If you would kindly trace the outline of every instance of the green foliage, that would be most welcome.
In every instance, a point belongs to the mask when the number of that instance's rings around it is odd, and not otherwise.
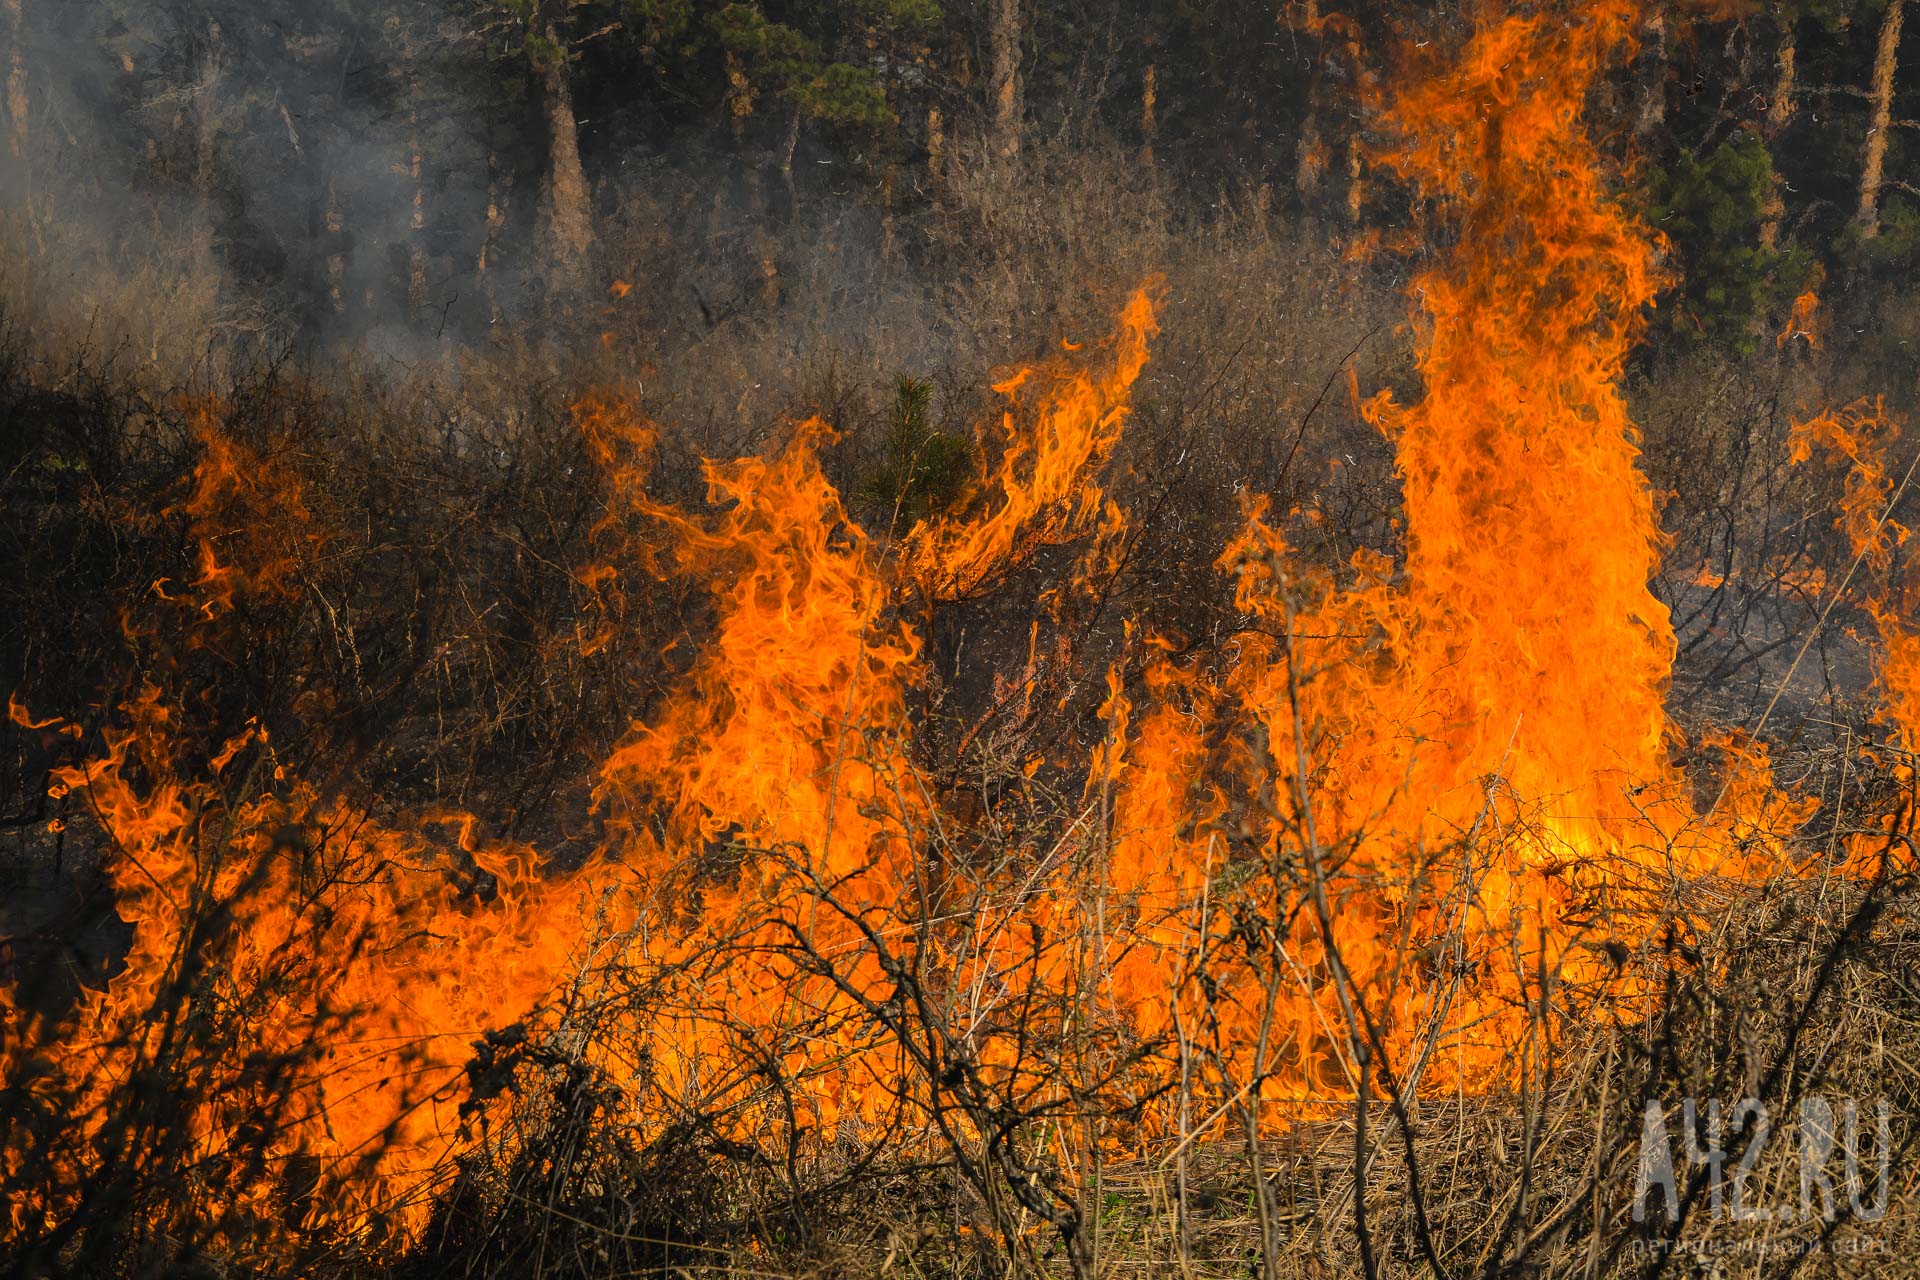
[[[1850,228],[1848,252],[1860,263],[1871,268],[1883,269],[1912,266],[1920,257],[1920,205],[1898,194],[1885,197],[1879,208],[1879,234],[1869,238],[1859,235],[1857,228]]]
[[[1801,20],[1813,21],[1828,31],[1841,30],[1858,20],[1877,16],[1885,7],[1885,0],[1788,0],[1780,7],[1779,20],[1789,26]]]
[[[942,17],[942,11],[936,0],[845,0],[845,7],[864,16],[869,21],[896,28],[929,28]]]
[[[1769,249],[1760,244],[1760,231],[1773,182],[1771,159],[1765,141],[1754,132],[1742,132],[1699,160],[1684,152],[1654,177],[1647,192],[1648,218],[1669,237],[1684,271],[1670,323],[1682,338],[1721,342],[1744,354],[1756,346],[1763,322],[1803,285],[1810,265],[1804,253],[1794,249]]]
[[[872,73],[840,63],[824,66],[819,73],[789,90],[789,97],[810,117],[839,123],[876,127],[885,123],[890,115],[883,89]]]
[[[836,27],[877,25],[911,30],[937,22],[941,10],[930,0],[846,0],[845,4],[804,11],[824,29],[817,35],[769,17],[759,3],[728,3],[709,17],[707,27],[722,48],[741,63],[754,83],[771,90],[808,117],[836,124],[881,127],[893,118],[880,77],[868,59],[835,56],[831,48]]]
[[[894,401],[889,410],[881,457],[856,490],[860,505],[880,520],[900,529],[954,506],[974,477],[973,452],[964,438],[939,431],[931,426],[933,382],[902,375],[896,380]]]
[[[522,52],[536,68],[565,60],[565,48],[560,42],[541,33],[528,33],[522,44]]]
[[[506,24],[482,24],[498,39],[504,35],[504,52],[524,59],[536,69],[570,58],[569,43],[585,30],[601,33],[619,32],[648,49],[683,34],[693,21],[694,0],[586,0],[574,3],[560,3],[555,0],[485,0],[495,15],[507,19]]]
[[[817,46],[792,27],[770,20],[756,3],[729,3],[708,17],[708,24],[713,34],[727,51],[768,73],[783,77],[803,76],[817,63],[821,55]]]
[[[621,0],[619,7],[628,30],[644,43],[652,44],[672,39],[687,30],[692,23],[694,10],[693,0]]]

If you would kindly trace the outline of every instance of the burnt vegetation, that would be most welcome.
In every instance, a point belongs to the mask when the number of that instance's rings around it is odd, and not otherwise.
[[[37,1276],[1480,1276],[1692,1274],[1727,1252],[1757,1275],[1876,1273],[1913,1252],[1920,1039],[1916,597],[1907,565],[1920,323],[1920,54],[1904,0],[1470,5],[851,0],[805,5],[588,0],[2,3],[8,149],[0,173],[0,1188],[0,1275]],[[1484,90],[1492,114],[1566,94],[1546,144],[1460,142],[1458,191],[1418,153],[1448,108],[1405,105],[1508,23],[1542,69]],[[1591,476],[1596,544],[1634,595],[1607,623],[1642,648],[1557,657],[1537,618],[1586,612],[1580,523],[1502,525],[1577,463]],[[1624,704],[1654,728],[1576,778],[1528,737],[1570,702],[1600,738]],[[1807,1213],[1796,1116],[1857,1102],[1829,1209]],[[1591,342],[1519,406],[1497,394],[1545,330]],[[1522,456],[1598,424],[1596,451],[1538,476],[1485,477],[1471,460]],[[1571,232],[1519,180],[1602,180]],[[1650,1099],[1673,1135],[1673,1195],[1645,1186]],[[1450,326],[1514,339],[1480,364],[1433,341]],[[1405,441],[1451,411],[1467,426],[1426,464]],[[1724,1171],[1775,1216],[1730,1219]],[[1518,621],[1445,610],[1510,591]],[[1470,731],[1419,698],[1483,699]],[[1462,674],[1502,652],[1516,693]],[[1474,328],[1518,279],[1517,323]],[[1525,882],[1552,911],[1494,918]]]

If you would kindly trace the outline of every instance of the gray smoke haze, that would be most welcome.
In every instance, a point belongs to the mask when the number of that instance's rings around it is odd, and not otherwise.
[[[203,3],[190,0],[25,0],[19,46],[27,109],[0,164],[16,309],[39,324],[129,347],[145,361],[188,357],[196,345],[254,338],[417,361],[490,339],[502,325],[529,326],[559,306],[591,312],[602,300],[550,297],[539,249],[544,138],[525,77],[489,58],[471,34],[471,14],[457,5],[355,5],[328,0]],[[710,153],[663,154],[629,147],[629,154],[594,154],[598,203],[611,219],[596,283],[633,272],[617,233],[657,236],[672,222],[697,275],[715,265],[700,240],[722,250],[750,245],[737,160]],[[724,310],[735,291],[727,280],[680,278],[677,311]],[[713,193],[703,209],[661,210],[695,164]],[[628,193],[645,184],[657,197],[638,209]],[[595,121],[582,121],[589,147]]]
[[[477,6],[454,0],[24,0],[19,47],[28,107],[0,161],[5,302],[59,353],[78,339],[171,377],[225,351],[288,349],[396,370],[455,367],[469,351],[557,352],[645,382],[650,400],[722,447],[745,445],[774,418],[840,392],[882,396],[894,372],[980,389],[992,365],[1029,356],[1060,337],[1098,335],[1127,289],[1164,270],[1178,283],[1151,377],[1210,368],[1212,335],[1272,319],[1275,287],[1301,309],[1353,298],[1316,237],[1289,244],[1262,199],[1211,204],[1206,237],[1174,210],[1197,197],[1154,183],[1126,146],[1096,135],[1033,139],[1015,167],[996,162],[962,118],[951,118],[940,179],[910,156],[881,176],[852,145],[801,129],[790,178],[781,171],[777,121],[744,138],[723,119],[688,118],[669,128],[646,93],[576,104],[597,240],[592,268],[564,290],[550,267],[543,196],[549,148],[539,88],[525,66],[475,38]]]

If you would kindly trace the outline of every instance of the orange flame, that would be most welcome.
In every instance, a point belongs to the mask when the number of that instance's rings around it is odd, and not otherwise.
[[[1017,428],[1011,407],[1002,417],[1003,452],[990,484],[986,510],[968,513],[964,519],[923,521],[908,534],[906,554],[912,575],[937,599],[962,599],[977,593],[987,582],[1040,547],[1070,541],[1089,531],[1102,515],[1104,495],[1094,475],[1120,438],[1131,388],[1146,365],[1149,339],[1158,331],[1150,296],[1157,283],[1135,292],[1121,312],[1119,330],[1111,343],[1111,364],[1097,373],[1065,362],[1021,370],[993,388],[1017,406],[1026,394],[1033,394],[1032,424]]]
[[[1472,1086],[1508,1076],[1544,997],[1540,975],[1566,990],[1591,982],[1623,999],[1636,989],[1617,959],[1659,929],[1651,886],[1666,875],[1766,875],[1805,806],[1761,805],[1769,839],[1742,841],[1694,816],[1666,753],[1677,737],[1662,704],[1674,643],[1666,611],[1648,589],[1660,535],[1618,380],[1658,286],[1649,233],[1615,202],[1581,116],[1590,86],[1639,27],[1634,3],[1581,5],[1573,16],[1478,5],[1465,49],[1413,79],[1387,113],[1396,141],[1378,161],[1428,199],[1456,233],[1446,254],[1413,282],[1426,321],[1417,352],[1426,394],[1410,406],[1379,395],[1366,412],[1396,442],[1409,538],[1404,566],[1365,550],[1352,557],[1344,585],[1299,563],[1260,502],[1223,560],[1250,620],[1219,687],[1247,746],[1198,770],[1203,730],[1166,710],[1149,714],[1116,772],[1119,869],[1144,899],[1194,899],[1191,876],[1215,874],[1249,836],[1265,857],[1326,879],[1331,917],[1316,923],[1300,901],[1262,907],[1296,923],[1286,941],[1297,965],[1284,1000],[1263,1010],[1254,984],[1213,1002],[1241,1012],[1241,1045],[1251,1045],[1255,1009],[1294,1061],[1286,1072],[1263,1063],[1272,1093],[1351,1091],[1356,1064],[1344,1043],[1349,981],[1385,1029],[1386,1071],[1429,1087]],[[1746,754],[1742,802],[1766,796],[1764,757]],[[1430,963],[1413,963],[1400,939],[1435,940]],[[1247,799],[1227,804],[1219,789],[1236,775]]]
[[[228,1182],[215,1215],[269,1207],[287,1160],[306,1152],[322,1157],[329,1219],[346,1219],[402,1201],[453,1149],[473,1039],[530,1009],[572,960],[580,935],[568,906],[580,890],[571,879],[542,877],[530,850],[481,843],[470,820],[451,814],[408,834],[323,799],[301,784],[267,785],[272,752],[257,729],[225,744],[201,780],[182,779],[172,761],[178,719],[151,687],[127,706],[128,727],[109,731],[103,757],[56,772],[57,783],[82,791],[116,855],[108,865],[121,916],[134,927],[124,971],[104,991],[88,989],[58,1027],[41,1029],[43,1043],[63,1046],[59,1055],[30,1062],[19,1045],[0,1066],[6,1079],[74,1107],[76,1119],[97,1126],[108,1097],[187,1046],[170,1001],[183,990],[188,1017],[224,1008],[241,1018],[247,1041],[188,1056],[189,1069],[202,1073],[187,1123],[210,1163],[240,1140],[225,1118],[237,1101],[277,1086],[290,1091],[269,1149],[273,1167]],[[444,849],[427,832],[443,830],[498,895],[488,904],[456,876]],[[15,1204],[13,1222],[69,1206]],[[65,1179],[78,1193],[87,1174],[77,1167]],[[15,1161],[24,1154],[10,1142],[0,1153]],[[244,758],[244,777],[224,777]]]
[[[1819,414],[1793,425],[1791,461],[1802,464],[1818,450],[1847,465],[1835,525],[1845,536],[1860,568],[1865,570],[1865,604],[1876,625],[1882,646],[1877,673],[1883,700],[1881,718],[1895,729],[1902,746],[1909,751],[1920,750],[1920,625],[1920,585],[1910,567],[1895,568],[1895,553],[1909,541],[1912,530],[1893,516],[1912,470],[1896,483],[1890,469],[1890,456],[1901,435],[1900,424],[1890,415],[1882,399],[1874,399]]]
[[[303,483],[291,469],[227,436],[218,425],[220,406],[207,398],[185,400],[191,432],[203,451],[194,473],[194,489],[173,511],[186,517],[197,548],[196,607],[209,621],[233,609],[238,594],[267,599],[295,594],[300,576],[326,541],[306,506]]]
[[[483,840],[466,814],[374,815],[288,776],[258,727],[193,756],[186,712],[151,687],[129,701],[99,756],[57,777],[89,802],[133,941],[123,973],[8,1049],[0,1080],[99,1109],[167,1049],[165,1008],[241,1007],[253,1044],[203,1052],[188,1127],[209,1161],[241,1147],[232,1102],[284,1081],[268,1165],[228,1179],[220,1195],[264,1218],[295,1160],[320,1162],[327,1220],[353,1228],[393,1205],[415,1226],[429,1176],[474,1137],[463,1116],[504,1023],[620,1084],[656,1133],[680,1105],[769,1148],[877,1124],[898,1135],[966,1131],[996,1098],[1044,1109],[1112,1090],[1144,1131],[1159,1125],[1175,1046],[1205,1034],[1215,1075],[1196,1084],[1217,1125],[1226,1100],[1349,1098],[1368,1072],[1395,1090],[1478,1088],[1513,1077],[1539,1018],[1563,1016],[1567,991],[1609,996],[1626,1012],[1648,993],[1626,956],[1675,923],[1675,881],[1774,874],[1808,808],[1779,794],[1758,745],[1727,740],[1725,810],[1698,813],[1669,754],[1680,741],[1662,702],[1675,645],[1667,613],[1648,589],[1661,539],[1619,380],[1659,282],[1648,231],[1617,204],[1582,116],[1591,87],[1640,26],[1631,0],[1517,12],[1483,0],[1463,48],[1421,66],[1382,120],[1393,143],[1374,158],[1448,225],[1447,250],[1418,273],[1420,398],[1375,397],[1363,411],[1395,444],[1406,509],[1405,558],[1363,549],[1333,568],[1297,556],[1265,499],[1252,499],[1220,560],[1245,625],[1211,664],[1182,663],[1163,640],[1130,690],[1126,663],[1108,673],[1104,741],[1064,766],[1085,773],[1085,812],[1058,832],[1011,834],[989,860],[937,801],[909,714],[923,647],[904,610],[974,596],[1043,547],[1082,543],[1081,573],[1112,572],[1125,515],[1102,486],[1156,327],[1150,286],[1130,298],[1112,339],[1005,378],[996,468],[959,512],[920,522],[890,556],[850,519],[818,458],[830,429],[809,420],[768,456],[705,463],[708,511],[687,512],[649,493],[656,432],[627,397],[590,394],[573,411],[609,496],[590,563],[579,568],[583,651],[605,652],[641,608],[636,576],[687,579],[706,595],[712,624],[680,683],[636,721],[591,778],[605,841],[582,871],[548,875],[535,849]],[[251,599],[287,596],[324,540],[294,473],[220,435],[205,417],[189,519],[199,564],[189,604],[210,624]],[[1842,526],[1877,570],[1906,531],[1886,523],[1885,433],[1835,417],[1800,429],[1854,464]],[[1903,722],[1920,704],[1920,647],[1887,601],[1885,678]],[[647,992],[606,1012],[596,1037],[568,1020],[571,998],[625,982]],[[1070,1040],[1097,1046],[1071,1071],[1034,1048]],[[67,1188],[85,1181],[85,1143],[58,1156]],[[0,1138],[7,1169],[31,1156],[24,1135]],[[1359,1054],[1358,1001],[1382,1055]],[[14,1223],[72,1205],[11,1205]]]
[[[1783,349],[1795,338],[1804,338],[1809,348],[1816,348],[1819,344],[1817,328],[1818,299],[1814,288],[1808,288],[1797,295],[1792,304],[1787,322],[1777,336],[1776,345]]]

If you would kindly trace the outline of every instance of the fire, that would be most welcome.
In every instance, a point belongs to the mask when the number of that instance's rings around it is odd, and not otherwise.
[[[654,431],[621,396],[589,395],[575,417],[610,493],[595,539],[605,554],[576,575],[600,624],[579,639],[590,653],[611,642],[631,606],[634,575],[675,573],[711,587],[717,625],[681,687],[601,764],[595,795],[607,832],[601,852],[573,875],[547,875],[536,849],[485,842],[471,815],[432,812],[398,823],[340,804],[285,773],[264,731],[252,729],[197,757],[186,711],[153,685],[129,699],[98,756],[57,774],[56,785],[80,791],[111,849],[110,874],[134,939],[122,974],[50,1025],[11,1005],[7,1083],[100,1118],[160,1060],[191,1062],[198,1108],[185,1122],[199,1161],[223,1173],[208,1205],[235,1249],[268,1248],[284,1226],[420,1225],[431,1180],[471,1141],[474,1071],[506,1046],[568,1034],[562,1005],[613,970],[653,974],[655,1003],[583,1053],[616,1084],[664,1103],[730,1106],[742,1137],[765,1136],[756,1094],[770,1069],[809,1083],[804,1105],[816,1128],[882,1111],[892,1094],[871,1084],[882,1048],[863,1013],[897,983],[894,955],[868,941],[901,923],[900,904],[925,891],[912,837],[932,820],[927,787],[911,759],[907,696],[918,675],[919,640],[896,609],[903,575],[885,566],[820,470],[821,423],[802,423],[776,456],[707,464],[711,516],[683,512],[647,494]],[[191,495],[161,518],[184,517],[202,570],[185,596],[160,593],[197,636],[234,610],[295,595],[324,537],[302,501],[298,477],[219,434],[214,406],[194,407],[201,457]],[[1131,307],[1118,370],[1094,378],[1050,365],[1037,412],[1046,444],[1012,443],[992,512],[923,534],[971,575],[1037,538],[1071,536],[1051,512],[1111,447],[1152,317],[1141,297]],[[58,1153],[35,1150],[26,1134],[1,1151],[11,1172],[45,1166],[46,1197],[11,1211],[53,1220],[81,1203],[95,1131]],[[178,1044],[161,1013],[233,1006],[254,992],[272,993],[245,1013],[251,1046]],[[237,1133],[223,1120],[244,1099],[268,1106],[277,1128],[267,1137]],[[289,1171],[308,1160],[320,1169],[298,1215],[280,1212]],[[1004,935],[982,947],[972,964],[991,967],[1010,955]],[[804,962],[831,956],[847,966],[829,981]]]
[[[1819,343],[1818,330],[1818,298],[1814,289],[1808,288],[1796,296],[1791,306],[1788,320],[1777,337],[1775,345],[1784,350],[1795,337],[1804,338],[1809,347],[1817,347]]]
[[[1028,396],[1034,401],[1029,422],[1016,429],[1011,407],[1002,417],[1003,452],[989,488],[998,495],[990,510],[971,514],[965,521],[933,520],[920,524],[908,534],[906,554],[911,573],[931,596],[949,601],[975,595],[992,577],[1040,547],[1071,541],[1118,514],[1107,505],[1096,472],[1118,441],[1124,424],[1129,392],[1147,363],[1149,340],[1157,330],[1150,293],[1156,284],[1136,292],[1122,309],[1108,364],[1096,373],[1068,360],[1022,370],[993,388],[1015,405]]]
[[[104,990],[88,990],[60,1024],[12,1046],[4,1066],[9,1084],[64,1102],[92,1124],[118,1092],[161,1086],[152,1073],[164,1069],[188,1076],[194,1111],[184,1119],[208,1177],[206,1208],[214,1220],[257,1217],[271,1224],[285,1161],[303,1153],[324,1157],[325,1216],[337,1219],[385,1207],[441,1164],[453,1148],[472,1040],[545,994],[574,957],[577,933],[568,925],[578,883],[540,876],[531,850],[481,843],[464,817],[436,817],[404,833],[324,799],[302,784],[274,778],[272,746],[257,729],[226,743],[195,777],[177,762],[177,715],[151,687],[126,706],[127,727],[108,732],[103,756],[56,773],[56,784],[82,792],[114,852],[109,867],[121,914],[134,928],[124,971]],[[72,1149],[40,1150],[22,1133],[4,1151],[11,1166],[46,1159],[54,1184],[77,1196],[87,1184],[86,1151],[109,1137],[89,1127]],[[245,1168],[255,1136],[235,1131],[224,1115],[249,1102],[266,1105],[282,1124],[262,1153],[274,1176]],[[221,1007],[233,1015],[239,1040],[202,1040],[191,1015]],[[463,852],[474,871],[463,883],[448,865],[447,848]],[[15,1203],[10,1213],[59,1212],[70,1205]],[[483,902],[474,878],[498,887]]]
[[[1622,960],[1663,928],[1659,885],[1720,875],[1753,880],[1784,869],[1783,841],[1807,815],[1805,806],[1773,800],[1762,754],[1735,755],[1741,818],[1695,814],[1669,756],[1681,739],[1662,702],[1675,645],[1666,610],[1648,589],[1661,538],[1619,380],[1659,285],[1650,233],[1612,198],[1582,115],[1589,88],[1638,27],[1637,5],[1603,2],[1567,15],[1480,6],[1464,50],[1414,77],[1386,115],[1394,141],[1376,159],[1428,201],[1450,248],[1412,283],[1424,319],[1417,353],[1425,394],[1409,405],[1380,394],[1366,411],[1396,444],[1408,533],[1404,563],[1362,550],[1337,577],[1303,564],[1260,501],[1223,560],[1251,626],[1215,673],[1163,673],[1179,700],[1152,712],[1116,763],[1116,878],[1142,902],[1142,924],[1207,897],[1202,881],[1255,852],[1271,864],[1259,913],[1295,922],[1283,938],[1294,967],[1280,999],[1262,990],[1256,964],[1232,988],[1211,973],[1207,1012],[1252,1045],[1256,1022],[1290,1065],[1243,1061],[1239,1071],[1279,1097],[1351,1093],[1367,1059],[1392,1089],[1474,1087],[1511,1077],[1553,987],[1632,1006],[1637,981]],[[1203,748],[1225,728],[1240,739],[1239,756]],[[1146,986],[1178,987],[1179,965],[1167,959]],[[1227,927],[1190,914],[1188,939]],[[1415,963],[1403,938],[1431,948]]]
[[[1237,579],[1240,609],[1265,624],[1237,642],[1221,685],[1256,754],[1237,763],[1265,810],[1241,819],[1272,859],[1304,847],[1302,877],[1324,879],[1337,861],[1331,931],[1301,913],[1288,941],[1305,960],[1282,1008],[1294,1091],[1340,1088],[1355,1069],[1331,952],[1383,1001],[1400,1045],[1417,1022],[1453,1012],[1424,1008],[1388,943],[1404,910],[1424,910],[1426,933],[1447,934],[1448,922],[1414,900],[1414,883],[1444,869],[1422,866],[1419,851],[1476,835],[1487,811],[1520,823],[1538,803],[1550,805],[1541,839],[1503,842],[1493,863],[1438,882],[1432,891],[1474,935],[1547,934],[1561,893],[1530,869],[1606,835],[1553,821],[1551,812],[1606,813],[1610,778],[1658,777],[1663,716],[1658,695],[1672,641],[1645,584],[1654,546],[1651,503],[1634,467],[1624,411],[1613,383],[1636,313],[1655,288],[1644,239],[1600,198],[1597,163],[1579,127],[1579,102],[1607,47],[1623,38],[1627,13],[1599,11],[1568,40],[1542,21],[1510,17],[1480,27],[1457,65],[1434,72],[1394,105],[1400,144],[1380,158],[1466,228],[1452,255],[1415,282],[1427,322],[1419,355],[1428,395],[1407,408],[1377,397],[1368,412],[1397,442],[1410,534],[1402,586],[1392,563],[1368,551],[1355,556],[1344,584],[1302,566],[1260,502],[1221,565]],[[1156,868],[1167,827],[1167,765],[1180,772],[1198,734],[1163,718],[1171,742],[1151,742],[1124,791],[1149,793],[1151,821],[1119,838],[1147,844],[1129,864]],[[1485,1070],[1513,1040],[1509,1002],[1524,984],[1494,954],[1475,958],[1474,1021],[1494,1030],[1458,1068]],[[1582,654],[1609,653],[1608,688],[1567,679]]]
[[[194,440],[201,450],[191,493],[160,517],[184,516],[197,550],[197,573],[191,585],[201,614],[210,621],[233,609],[237,595],[251,595],[258,599],[282,599],[299,594],[299,578],[323,547],[327,536],[308,510],[301,482],[287,467],[223,433],[219,425],[220,404],[203,396],[182,402]],[[156,583],[155,589],[165,595],[165,583]]]
[[[154,684],[134,692],[90,759],[56,775],[94,817],[132,943],[123,972],[52,1020],[7,997],[6,1085],[102,1117],[169,1063],[205,1184],[195,1196],[239,1253],[312,1225],[418,1227],[435,1177],[489,1130],[495,1066],[529,1043],[611,1080],[651,1134],[685,1113],[790,1159],[844,1132],[973,1141],[1004,1169],[1026,1169],[990,1117],[1110,1096],[1129,1118],[1080,1136],[1137,1150],[1172,1124],[1169,1081],[1205,1046],[1192,1090],[1216,1130],[1237,1098],[1314,1103],[1368,1092],[1495,1088],[1527,1069],[1540,1025],[1589,1006],[1632,1012],[1647,992],[1633,954],[1686,920],[1676,885],[1777,874],[1807,807],[1776,792],[1758,745],[1726,740],[1724,803],[1701,813],[1672,757],[1682,740],[1663,703],[1676,642],[1649,585],[1662,539],[1619,383],[1660,282],[1650,232],[1617,202],[1583,116],[1590,89],[1640,25],[1630,0],[1513,13],[1488,0],[1462,49],[1421,64],[1382,118],[1391,141],[1371,162],[1410,187],[1448,246],[1417,273],[1419,398],[1372,397],[1365,414],[1396,446],[1407,534],[1403,557],[1366,549],[1331,567],[1296,552],[1286,519],[1256,496],[1219,561],[1245,625],[1219,655],[1196,663],[1139,618],[1107,683],[1102,739],[1064,767],[1086,782],[1078,819],[994,847],[943,808],[914,731],[925,609],[977,596],[1044,546],[1081,545],[1080,574],[1095,574],[1127,516],[1102,485],[1156,328],[1153,284],[1128,299],[1111,338],[1003,379],[1006,412],[978,440],[995,467],[956,512],[928,517],[891,546],[853,521],[820,463],[829,428],[805,421],[768,455],[705,463],[706,509],[686,511],[649,492],[656,431],[620,394],[584,396],[574,414],[608,497],[591,562],[577,569],[585,652],[615,644],[656,578],[695,584],[712,618],[679,684],[635,721],[591,777],[602,844],[580,871],[550,873],[538,849],[488,840],[470,815],[373,813],[288,774],[262,728],[197,747],[191,701]],[[192,584],[160,592],[203,630],[249,604],[297,596],[330,536],[293,472],[221,435],[210,407],[193,418],[203,458],[180,516],[197,548]],[[1803,427],[1806,448],[1840,449],[1856,468],[1842,527],[1878,574],[1905,530],[1886,522],[1885,434],[1865,410]],[[54,1150],[25,1132],[0,1139],[6,1170],[42,1169],[43,1199],[9,1206],[14,1226],[73,1212],[114,1135],[97,1126]],[[1904,593],[1878,595],[1892,716],[1920,725],[1920,648]],[[193,1039],[213,1009],[238,1011],[246,1041]],[[245,1101],[276,1118],[271,1134],[236,1128]],[[1021,1204],[1049,1212],[1033,1173]],[[1066,1120],[1047,1139],[1070,1155]]]
[[[1909,564],[1896,564],[1896,556],[1911,537],[1912,530],[1892,516],[1913,475],[1911,467],[1897,481],[1890,470],[1890,455],[1902,431],[1882,400],[1857,402],[1842,409],[1820,413],[1794,424],[1792,461],[1805,464],[1817,451],[1846,466],[1844,486],[1834,524],[1846,539],[1856,561],[1847,579],[1862,578],[1865,608],[1875,622],[1882,648],[1876,673],[1883,698],[1881,715],[1906,751],[1920,750],[1920,630],[1912,621],[1920,616],[1920,582]]]

